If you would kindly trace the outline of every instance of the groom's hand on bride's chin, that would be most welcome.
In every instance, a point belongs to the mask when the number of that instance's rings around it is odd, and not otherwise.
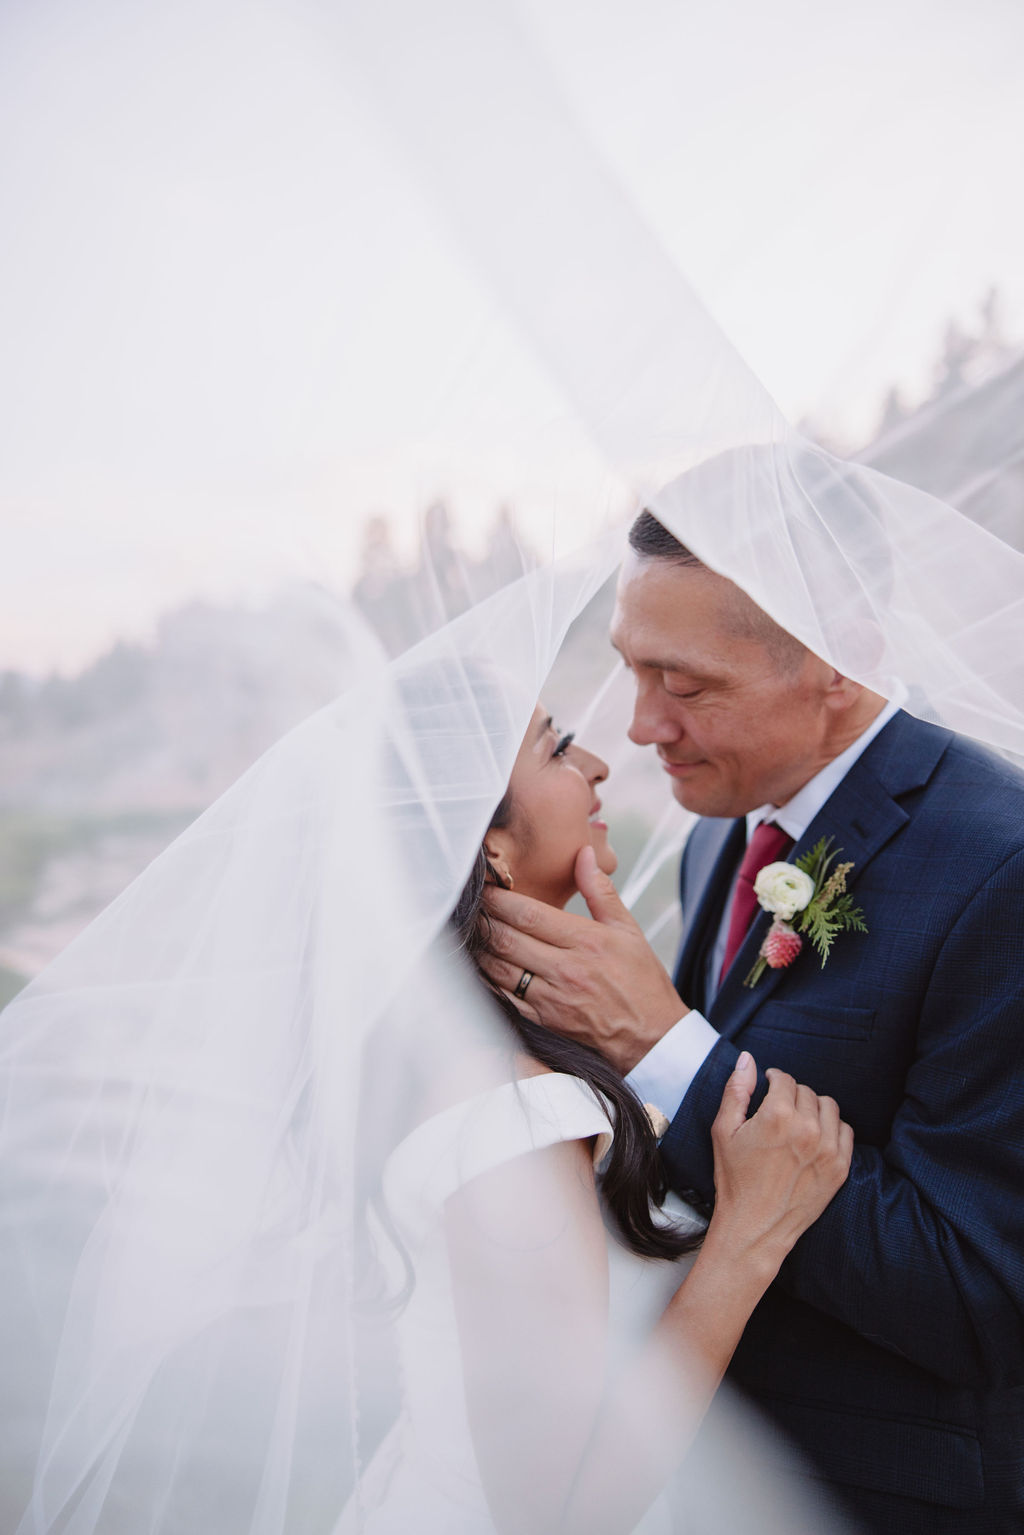
[[[546,1027],[595,1046],[625,1075],[687,1011],[671,980],[608,877],[597,866],[592,848],[580,852],[576,866],[577,885],[594,919],[572,915],[513,891],[488,886],[485,897],[491,922],[490,942],[481,962],[486,973],[523,1014]],[[513,995],[525,971],[532,973],[525,997]]]

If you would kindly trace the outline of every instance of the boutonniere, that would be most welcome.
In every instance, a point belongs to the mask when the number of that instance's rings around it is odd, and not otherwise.
[[[764,866],[755,877],[754,890],[760,906],[774,916],[755,963],[743,984],[753,988],[767,968],[778,969],[790,966],[804,947],[804,933],[820,955],[823,968],[837,934],[847,930],[868,932],[863,912],[846,890],[846,878],[855,865],[851,862],[833,864],[841,849],[830,851],[833,838],[823,838],[793,863],[777,862]]]

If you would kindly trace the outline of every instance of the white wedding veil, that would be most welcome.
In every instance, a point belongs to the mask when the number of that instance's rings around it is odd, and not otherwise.
[[[586,656],[586,689],[556,664],[565,639],[617,569],[632,514],[647,506],[706,563],[735,581],[784,627],[851,677],[997,749],[1024,755],[1024,556],[930,493],[829,453],[790,425],[696,298],[585,131],[523,14],[496,0],[260,7],[255,21],[226,3],[171,24],[173,48],[202,47],[208,13],[223,27],[208,52],[230,117],[232,41],[254,69],[253,32],[265,45],[261,68],[297,29],[316,41],[318,90],[344,101],[342,128],[311,98],[308,134],[337,132],[339,167],[364,155],[382,177],[378,202],[351,210],[351,241],[369,213],[379,222],[358,291],[332,294],[319,386],[330,387],[331,347],[374,390],[429,376],[434,360],[404,355],[402,283],[423,258],[413,303],[428,308],[435,274],[439,318],[457,293],[483,325],[482,360],[468,346],[445,357],[466,374],[438,436],[503,438],[507,463],[536,456],[518,577],[390,660],[356,614],[337,604],[337,695],[267,751],[7,1008],[0,1020],[0,1355],[0,1525],[20,1535],[138,1535],[138,1531],[278,1535],[361,1527],[379,1494],[369,1468],[402,1409],[396,1334],[408,1279],[380,1189],[388,1154],[431,1113],[508,1081],[516,1069],[503,1024],[451,949],[447,925],[539,696],[587,706],[593,673],[611,674],[589,717],[617,781],[657,803],[657,848],[680,844],[686,824],[623,742],[622,675]],[[779,1479],[766,1500],[760,1457],[773,1455],[750,1434],[745,1479],[724,1442],[680,1476],[667,1528],[766,1532],[806,1520]],[[499,381],[515,372],[538,380],[533,417],[506,403]],[[294,155],[274,186],[302,177],[301,132],[292,121],[280,130]],[[229,124],[216,150],[244,157],[244,132]],[[303,278],[285,259],[303,244],[283,229],[284,271],[298,290]],[[658,857],[641,857],[629,889],[641,892]],[[310,256],[314,287],[329,294],[329,272]],[[497,1507],[496,1528],[517,1529],[515,1507]],[[633,1475],[633,1446],[622,1445],[621,1479]],[[545,1363],[524,1357],[523,1390]],[[134,26],[126,47],[158,48]],[[393,238],[395,267],[372,270]]]

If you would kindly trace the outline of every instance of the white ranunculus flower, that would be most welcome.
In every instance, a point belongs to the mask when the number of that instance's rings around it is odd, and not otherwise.
[[[806,872],[787,862],[776,862],[764,866],[758,873],[754,882],[754,890],[761,907],[787,923],[796,913],[804,910],[814,895],[814,882]]]

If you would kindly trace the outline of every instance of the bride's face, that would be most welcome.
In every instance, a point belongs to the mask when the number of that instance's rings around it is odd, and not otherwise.
[[[556,730],[543,705],[538,705],[513,767],[509,785],[513,809],[507,827],[489,831],[485,843],[490,858],[504,875],[510,875],[517,891],[562,908],[576,891],[574,867],[577,854],[588,843],[594,847],[599,867],[610,875],[617,867],[617,858],[609,844],[607,826],[599,817],[601,805],[596,786],[608,776],[608,764]]]

